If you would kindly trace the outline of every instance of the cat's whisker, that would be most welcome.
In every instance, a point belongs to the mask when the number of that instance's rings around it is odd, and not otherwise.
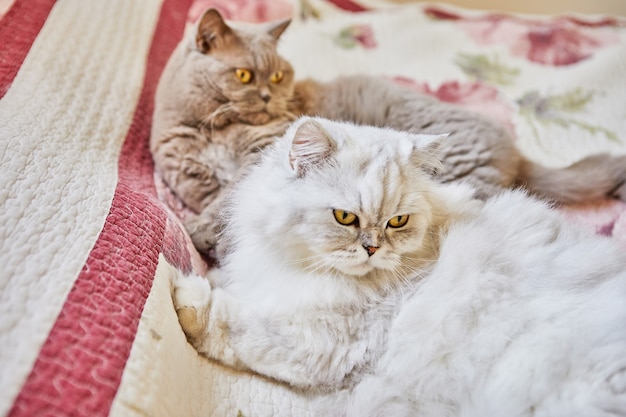
[[[416,283],[415,277],[418,281],[424,278],[428,271],[423,266],[424,262],[429,262],[433,260],[431,259],[406,256],[402,259],[395,259],[392,261],[396,267],[393,271],[394,275],[403,282],[412,288]],[[418,261],[417,264],[413,264],[413,261]],[[408,270],[409,274],[403,273]]]
[[[217,107],[215,110],[202,120],[201,124],[201,128],[210,127],[210,131],[213,136],[215,128],[215,124],[218,119],[222,116],[230,112],[236,113],[236,110],[231,102],[226,102]]]
[[[427,275],[426,271],[418,269],[411,268],[407,268],[411,271],[411,275],[403,275],[403,279],[405,283],[409,285],[412,288]]]
[[[332,269],[325,260],[324,255],[314,254],[306,257],[297,258],[290,260],[286,262],[287,265],[298,266],[302,267],[306,270],[310,272],[317,273],[322,273],[326,274],[332,272]]]
[[[333,268],[325,262],[323,258],[322,258],[317,261],[317,262],[310,264],[309,268],[306,268],[312,272],[314,272],[326,274],[333,272]]]
[[[414,285],[412,278],[413,276],[417,275],[420,270],[402,262],[402,260],[398,259],[394,259],[391,261],[394,267],[394,268],[388,271],[405,287],[408,287],[409,289],[413,289]],[[406,270],[410,271],[410,275],[406,273]]]
[[[298,116],[294,113],[286,110],[284,114],[290,120],[296,120]]]
[[[432,257],[420,257],[408,255],[403,255],[402,258],[409,261],[421,263],[420,264],[430,263],[436,260],[437,258],[436,256]]]
[[[314,254],[314,255],[297,258],[291,259],[287,261],[286,262],[287,265],[299,265],[318,262],[324,259],[321,255]]]

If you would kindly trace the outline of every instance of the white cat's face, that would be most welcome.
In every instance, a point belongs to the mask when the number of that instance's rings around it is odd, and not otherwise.
[[[398,270],[400,266],[407,266],[411,254],[419,252],[431,217],[430,208],[426,199],[418,194],[406,194],[407,188],[399,184],[387,183],[385,187],[368,187],[366,177],[379,177],[385,173],[376,167],[370,167],[363,175],[362,181],[355,177],[343,183],[350,189],[331,189],[323,187],[310,191],[318,197],[318,205],[309,207],[308,213],[303,216],[303,224],[310,228],[308,239],[310,253],[315,255],[314,263],[321,268],[335,269],[345,274],[358,276],[365,275],[376,269],[391,271]]]
[[[257,211],[265,220],[258,219],[257,224],[265,224],[268,241],[279,240],[286,246],[285,255],[289,257],[289,262],[310,270],[335,271],[354,276],[363,276],[377,269],[401,273],[424,260],[419,258],[425,244],[428,229],[434,215],[429,193],[430,180],[424,169],[432,168],[432,157],[422,147],[430,138],[368,127],[360,127],[317,119],[305,119],[290,131],[294,136],[289,149],[283,149],[275,156],[283,161],[273,161],[283,179],[274,181],[281,184],[281,189],[267,192],[274,195],[263,199],[272,206],[266,211],[257,206]]]

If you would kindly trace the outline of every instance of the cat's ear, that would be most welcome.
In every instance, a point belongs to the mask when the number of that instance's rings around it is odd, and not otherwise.
[[[411,134],[411,139],[414,145],[414,148],[433,155],[437,152],[439,148],[449,135],[449,133],[445,133],[441,134]]]
[[[269,28],[267,32],[271,35],[277,40],[282,34],[284,32],[291,22],[291,19],[287,19],[285,20],[279,21],[272,24]]]
[[[304,176],[309,169],[325,160],[331,155],[335,148],[335,143],[331,137],[321,124],[314,120],[306,120],[297,127],[290,147],[289,158],[290,168],[300,177]]]
[[[201,17],[197,27],[196,40],[197,47],[201,52],[206,53],[217,46],[228,37],[232,35],[232,30],[225,22],[220,13],[215,9],[208,9]]]
[[[443,165],[439,156],[438,153],[439,148],[449,135],[448,132],[444,134],[412,134],[411,137],[415,151],[413,155],[415,163],[421,167],[422,169],[430,174],[437,172],[441,172],[443,169]]]

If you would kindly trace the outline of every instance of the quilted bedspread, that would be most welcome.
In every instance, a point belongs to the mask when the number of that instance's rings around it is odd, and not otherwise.
[[[235,372],[198,356],[185,340],[171,303],[169,277],[177,270],[203,272],[208,266],[193,248],[178,217],[181,212],[155,173],[148,145],[155,88],[165,62],[185,30],[207,7],[214,6],[231,20],[262,21],[293,17],[293,23],[281,39],[280,52],[293,63],[297,77],[331,78],[339,74],[367,73],[392,79],[406,87],[482,112],[508,126],[525,155],[550,166],[564,166],[594,152],[626,153],[626,18],[579,15],[547,16],[506,15],[460,9],[444,4],[426,3],[399,5],[377,0],[0,0],[0,351],[0,416],[316,416],[311,399],[258,376]],[[561,209],[566,216],[626,244],[626,203],[606,200]]]

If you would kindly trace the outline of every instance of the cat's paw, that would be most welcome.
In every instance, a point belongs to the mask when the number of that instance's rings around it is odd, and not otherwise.
[[[194,347],[203,340],[207,333],[207,329],[211,299],[211,287],[207,279],[196,275],[193,275],[177,279],[174,284],[173,293],[174,306],[181,326],[188,340]]]

